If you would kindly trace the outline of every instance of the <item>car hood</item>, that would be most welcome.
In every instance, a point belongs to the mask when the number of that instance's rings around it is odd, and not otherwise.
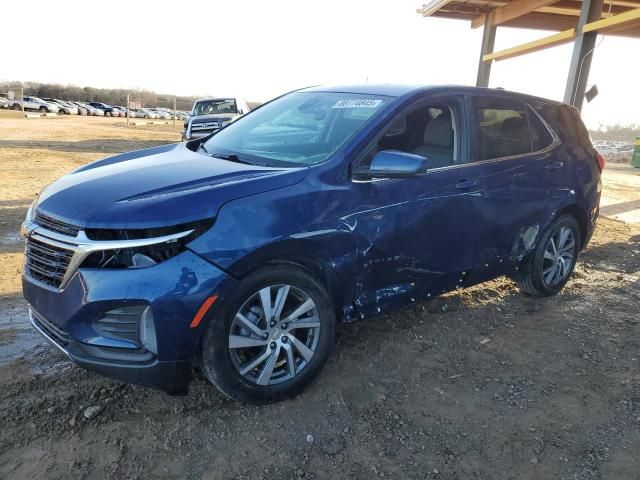
[[[308,168],[274,168],[249,165],[220,159],[193,152],[183,143],[160,146],[118,155],[86,165],[59,179],[45,188],[38,198],[37,211],[83,228],[148,228],[175,225],[215,217],[220,207],[225,203],[235,199],[289,186],[301,181],[307,174]]]

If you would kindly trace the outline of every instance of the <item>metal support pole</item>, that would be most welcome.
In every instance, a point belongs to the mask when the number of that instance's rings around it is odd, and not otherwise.
[[[24,114],[25,111],[24,106],[24,91],[22,85],[20,88],[20,102],[22,113]]]
[[[478,68],[476,86],[481,87],[488,87],[489,83],[492,61],[488,62],[483,61],[483,56],[489,53],[493,53],[494,46],[497,27],[493,22],[494,16],[492,13],[486,15],[483,33],[482,43]]]
[[[600,19],[603,5],[603,0],[583,0],[580,15],[576,29],[576,35],[564,97],[564,102],[572,105],[580,110],[582,107],[588,80],[591,63],[597,35],[597,31],[582,33],[583,25]]]
[[[126,114],[127,123],[127,127],[129,127],[130,115],[130,96],[131,95],[127,94],[127,110]]]
[[[173,104],[173,128],[175,131],[176,125],[176,98],[174,95]]]

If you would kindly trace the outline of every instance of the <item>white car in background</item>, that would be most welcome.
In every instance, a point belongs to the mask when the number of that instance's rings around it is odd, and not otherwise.
[[[16,99],[9,102],[9,108],[13,108],[11,109],[20,111],[19,110],[23,109],[26,111],[38,111],[42,113],[59,113],[59,108],[57,105],[47,102],[39,97],[31,96],[24,96],[22,101]]]
[[[130,109],[130,114],[131,118],[133,118],[157,119],[159,116],[155,113],[145,108],[142,108],[138,109]]]
[[[612,155],[618,152],[615,148],[605,145],[597,145],[595,147],[598,152],[604,156],[611,155]]]

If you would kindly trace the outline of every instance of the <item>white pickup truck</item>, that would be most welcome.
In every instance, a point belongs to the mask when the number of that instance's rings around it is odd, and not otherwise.
[[[204,137],[234,121],[241,116],[249,112],[250,108],[245,100],[237,97],[217,97],[215,98],[199,99],[194,104],[190,116],[184,123],[183,141]]]
[[[9,108],[16,110],[21,110],[24,104],[24,111],[38,111],[42,113],[59,113],[59,107],[54,104],[47,102],[42,99],[38,97],[30,96],[24,96],[22,101],[17,99],[9,100]]]

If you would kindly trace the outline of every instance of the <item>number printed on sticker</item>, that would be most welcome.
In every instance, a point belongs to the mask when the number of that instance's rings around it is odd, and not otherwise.
[[[377,108],[382,102],[382,100],[376,99],[345,99],[343,100],[339,100],[332,108],[336,109],[359,108]]]

